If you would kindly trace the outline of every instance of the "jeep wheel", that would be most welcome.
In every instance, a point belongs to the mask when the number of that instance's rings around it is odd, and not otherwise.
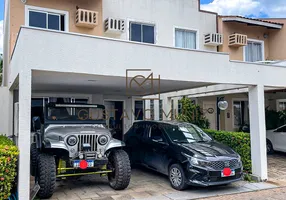
[[[108,178],[110,187],[116,190],[122,190],[126,188],[127,188],[130,182],[131,174],[131,170],[130,161],[127,153],[123,150],[119,149],[120,150],[115,150],[110,153],[109,158],[109,162],[108,166],[113,170],[113,172],[108,174]]]
[[[40,188],[39,192],[38,192],[37,196],[42,199],[50,198],[53,194],[55,189],[56,179],[56,165],[54,156],[46,154],[40,154],[38,158],[38,163],[37,178]]]
[[[36,143],[32,143],[30,149],[31,169],[31,175],[34,176],[35,176],[37,168],[37,163],[39,152],[36,146]]]

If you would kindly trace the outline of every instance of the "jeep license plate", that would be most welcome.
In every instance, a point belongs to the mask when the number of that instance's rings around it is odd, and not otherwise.
[[[87,166],[88,168],[93,167],[94,167],[94,161],[92,160],[86,160],[87,164]],[[75,160],[73,164],[74,168],[79,168],[80,166],[80,164],[81,160]]]

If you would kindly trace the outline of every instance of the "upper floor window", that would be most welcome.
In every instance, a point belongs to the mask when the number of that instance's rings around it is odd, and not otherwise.
[[[277,111],[285,111],[286,109],[286,99],[281,99],[277,100]]]
[[[68,19],[67,12],[43,8],[36,7],[30,6],[26,6],[26,25],[32,27],[43,28],[47,29],[63,31],[67,31],[68,24],[67,21]]]
[[[134,22],[130,22],[130,40],[133,41],[146,43],[155,44],[155,26],[150,24],[145,24]]]
[[[264,48],[263,41],[254,41],[250,40],[247,42],[247,46],[245,46],[245,61],[249,62],[253,62],[262,61],[264,60]]]
[[[197,33],[196,31],[181,29],[177,29],[176,27],[175,32],[175,47],[181,48],[192,49],[196,49],[197,47]]]

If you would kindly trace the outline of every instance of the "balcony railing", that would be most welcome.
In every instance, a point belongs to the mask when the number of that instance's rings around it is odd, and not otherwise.
[[[229,46],[236,47],[246,46],[247,44],[247,35],[240,34],[234,33],[236,34],[229,35]]]
[[[98,12],[89,10],[82,9],[78,9],[76,13],[76,26],[84,27],[89,28],[93,28],[97,26],[98,24]]]

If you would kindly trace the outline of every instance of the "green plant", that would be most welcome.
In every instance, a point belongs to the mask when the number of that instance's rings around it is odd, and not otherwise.
[[[181,114],[180,112],[178,116],[177,115],[177,120],[187,122],[192,123],[202,128],[204,128],[206,129],[210,127],[210,124],[208,120],[204,115],[202,110],[199,105],[193,104],[191,100],[188,98],[184,97],[178,102],[182,104]]]
[[[17,160],[19,152],[18,149],[13,143],[10,139],[5,136],[0,136],[0,199],[6,199],[10,196],[10,192],[13,186],[13,183],[15,179],[17,168]]]
[[[281,126],[286,124],[286,111],[281,111],[269,110],[269,108],[266,108],[265,111],[266,125],[266,129],[268,130],[275,129]]]
[[[238,153],[241,157],[241,158],[243,165],[244,171],[247,173],[251,173],[251,150],[250,143],[251,145],[250,138],[250,134],[241,132],[233,132],[223,131],[209,130],[205,130],[206,133],[212,136],[215,140],[224,144],[228,146]]]

